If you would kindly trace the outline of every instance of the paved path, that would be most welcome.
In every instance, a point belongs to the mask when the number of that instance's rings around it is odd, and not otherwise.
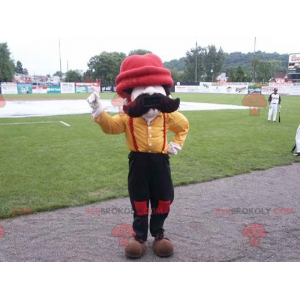
[[[211,182],[176,188],[176,198],[166,225],[168,236],[174,242],[176,252],[174,256],[163,260],[156,257],[150,249],[152,238],[148,241],[148,249],[144,258],[138,261],[292,261],[300,261],[300,164],[295,164],[291,166],[279,167],[269,170],[222,179]],[[115,226],[124,222],[131,224],[132,216],[128,213],[130,206],[128,197],[86,206],[65,209],[5,220],[0,220],[0,224],[6,233],[5,237],[0,238],[0,261],[128,261],[124,255],[124,248],[119,245],[119,240],[111,234]],[[267,233],[266,238],[261,238],[259,247],[250,247],[250,238],[242,235],[246,225],[255,222],[264,226]],[[252,212],[257,214],[221,215],[216,213],[218,208],[225,210],[240,208],[240,212]],[[91,210],[104,209],[111,209],[111,214],[91,215],[85,213],[87,208]],[[123,213],[114,214],[117,208],[123,208]],[[281,212],[276,208],[283,208],[282,214],[276,215]],[[288,214],[287,209],[293,210],[293,214]]]

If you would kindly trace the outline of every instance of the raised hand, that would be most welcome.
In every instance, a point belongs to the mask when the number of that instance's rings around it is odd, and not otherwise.
[[[92,115],[95,120],[103,111],[102,102],[101,104],[100,97],[100,92],[98,88],[94,86],[93,88],[93,92],[87,99],[87,101],[92,109]]]

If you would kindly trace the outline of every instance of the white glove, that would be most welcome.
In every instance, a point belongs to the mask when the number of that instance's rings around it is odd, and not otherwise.
[[[98,88],[97,87],[93,87],[93,92],[87,99],[87,101],[92,109],[92,115],[95,120],[103,111],[102,102],[101,104],[100,97],[100,92]]]
[[[180,152],[182,149],[177,143],[171,142],[168,146],[168,154],[173,155],[177,155],[179,150]]]

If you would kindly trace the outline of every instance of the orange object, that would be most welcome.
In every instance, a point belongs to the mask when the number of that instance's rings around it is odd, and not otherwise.
[[[6,103],[2,95],[0,93],[0,108],[5,106],[6,104]]]
[[[260,114],[260,108],[265,107],[267,106],[267,102],[262,94],[258,94],[254,93],[253,94],[247,95],[243,100],[242,104],[245,106],[249,106],[250,110],[250,116],[259,116]]]

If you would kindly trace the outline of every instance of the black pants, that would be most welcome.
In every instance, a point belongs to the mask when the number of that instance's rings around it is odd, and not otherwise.
[[[157,154],[134,152],[129,153],[129,166],[128,185],[130,198],[134,214],[133,228],[136,234],[136,238],[146,241],[148,233],[148,216],[151,215],[150,220],[150,234],[154,237],[164,232],[163,226],[165,221],[168,216],[170,210],[170,206],[174,198],[174,189],[172,181],[168,155],[162,154]],[[149,200],[151,204],[151,209],[149,209]]]

